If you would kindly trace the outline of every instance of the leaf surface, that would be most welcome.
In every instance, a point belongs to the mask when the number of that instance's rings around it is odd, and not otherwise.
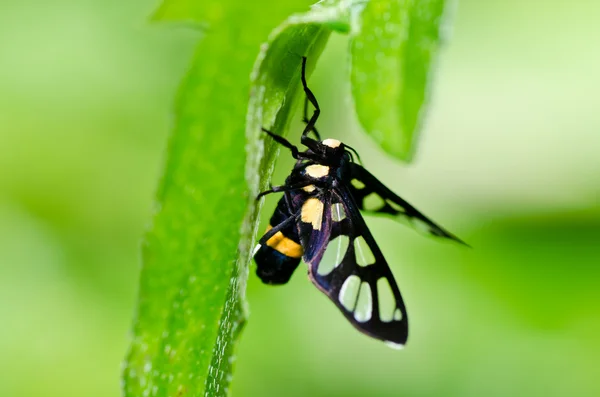
[[[441,40],[441,32],[446,0],[369,0],[356,22],[351,47],[352,62],[351,75],[352,91],[358,117],[364,129],[387,153],[406,161],[411,161],[429,97],[430,82]]]

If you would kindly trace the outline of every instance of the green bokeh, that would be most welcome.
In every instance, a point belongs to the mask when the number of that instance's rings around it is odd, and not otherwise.
[[[582,0],[572,3],[467,0],[458,6],[450,43],[441,54],[432,103],[414,164],[408,168],[385,156],[359,130],[351,107],[343,37],[334,37],[320,61],[311,82],[323,108],[320,130],[358,148],[366,165],[388,185],[474,247],[472,251],[426,239],[393,222],[377,218],[367,220],[396,274],[411,316],[411,335],[405,351],[394,351],[357,333],[299,270],[288,287],[264,287],[251,274],[248,292],[251,314],[238,351],[233,390],[236,396],[600,396],[597,358],[600,353],[600,199],[600,115],[600,47],[596,46],[598,3]],[[119,396],[119,369],[127,347],[139,267],[139,240],[149,218],[177,84],[185,71],[198,35],[193,31],[146,24],[155,2],[26,1],[4,0],[0,18],[0,286],[0,396]],[[276,177],[281,182],[291,162],[281,160]]]

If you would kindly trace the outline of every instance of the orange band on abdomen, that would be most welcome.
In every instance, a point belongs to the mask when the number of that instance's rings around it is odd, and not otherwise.
[[[268,240],[266,244],[270,247],[274,249],[282,254],[292,258],[299,258],[302,256],[303,252],[302,246],[287,237],[286,238],[280,230]],[[273,228],[269,225],[267,231]]]

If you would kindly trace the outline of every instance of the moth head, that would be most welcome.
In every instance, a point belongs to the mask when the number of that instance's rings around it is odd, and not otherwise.
[[[340,141],[336,139],[328,138],[321,142],[321,153],[323,157],[324,162],[334,166],[338,166],[342,160],[345,150],[345,145]]]

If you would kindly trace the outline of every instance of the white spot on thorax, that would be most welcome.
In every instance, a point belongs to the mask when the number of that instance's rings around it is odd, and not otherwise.
[[[338,140],[330,138],[328,138],[322,141],[322,143],[326,146],[330,147],[331,148],[336,148],[340,146],[341,144],[342,143]]]
[[[314,165],[310,165],[305,168],[305,173],[309,176],[317,179],[322,178],[328,175],[330,170],[331,169],[327,166],[322,165],[318,164],[312,164]]]

